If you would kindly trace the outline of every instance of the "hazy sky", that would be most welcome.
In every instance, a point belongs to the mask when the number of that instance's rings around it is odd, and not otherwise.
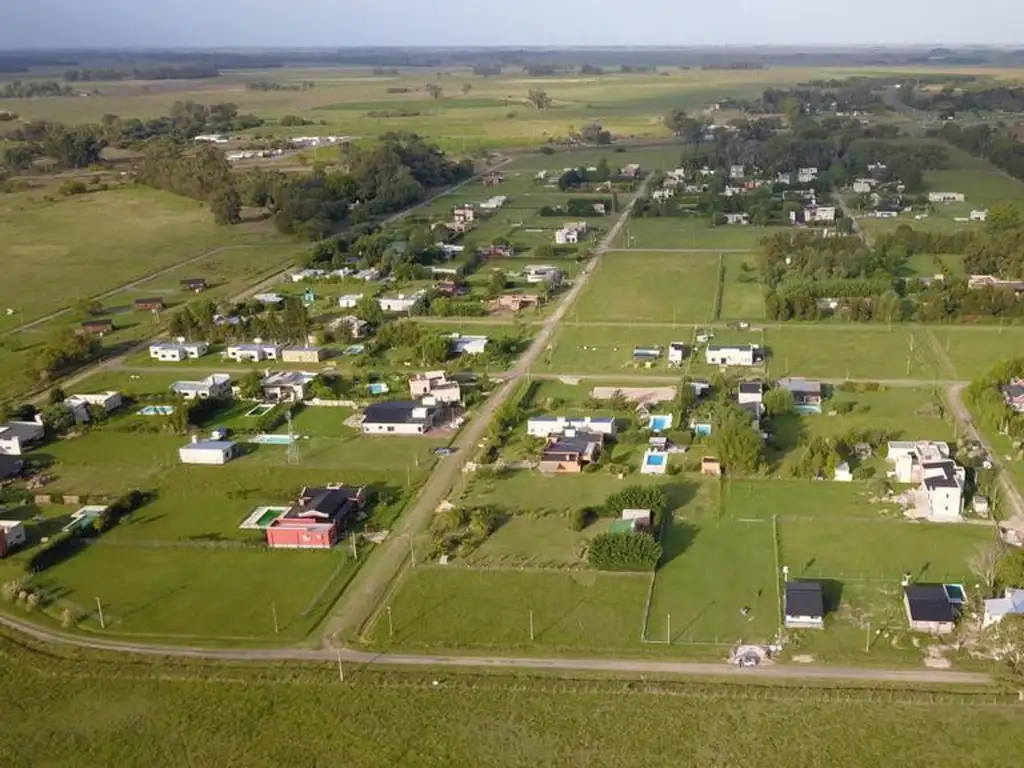
[[[853,2],[794,0],[642,0],[638,3],[613,0],[371,0],[0,0],[0,48],[87,47],[336,46],[381,45],[542,45],[891,44],[972,43],[1024,45],[1024,16],[1020,0],[860,0]]]

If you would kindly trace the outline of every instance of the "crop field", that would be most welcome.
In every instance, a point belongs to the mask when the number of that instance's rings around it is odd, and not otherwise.
[[[716,288],[718,279],[719,257],[709,254],[675,254],[631,252],[615,252],[604,256],[596,273],[592,275],[578,301],[570,310],[573,320],[620,322],[707,322],[713,319]]]
[[[740,320],[757,321],[765,318],[764,292],[759,282],[755,260],[752,255],[728,253],[722,256],[724,267],[724,279],[719,317],[723,320]]]

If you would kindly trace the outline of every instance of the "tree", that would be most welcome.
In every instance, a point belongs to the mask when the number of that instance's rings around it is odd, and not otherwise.
[[[59,387],[55,387],[48,392],[48,402],[52,405],[56,405],[64,402],[66,398],[64,391]]]
[[[587,553],[589,564],[600,570],[616,570],[620,571],[653,570],[662,554],[662,547],[650,533],[603,533],[596,536],[590,542]]]
[[[71,410],[62,403],[55,403],[45,407],[41,413],[43,423],[57,434],[62,434],[68,431],[74,427],[76,422],[75,417]]]
[[[602,156],[599,161],[596,167],[597,169],[593,174],[594,181],[601,183],[608,181],[611,176],[611,169],[608,161],[606,157]],[[613,211],[614,209],[614,200],[613,202]]]
[[[424,365],[445,363],[449,358],[451,345],[449,339],[441,335],[432,334],[424,337],[420,340],[417,349],[420,360]]]
[[[750,414],[732,404],[721,404],[713,421],[713,443],[718,456],[731,473],[749,473],[755,471],[759,465],[762,445],[760,433],[753,427]]]
[[[224,225],[238,224],[241,220],[240,214],[242,205],[240,195],[233,185],[217,190],[210,198],[210,206],[216,223]]]
[[[793,394],[788,389],[781,387],[776,387],[766,392],[763,398],[766,413],[771,417],[790,414],[794,411],[795,405]]]
[[[1013,549],[1005,553],[996,566],[997,583],[1003,587],[1024,587],[1024,549]]]
[[[461,88],[462,93],[464,96],[469,94],[472,89],[472,84],[467,82],[462,85]]]
[[[551,107],[552,103],[551,99],[545,91],[541,89],[531,88],[528,93],[527,99],[531,105],[537,109],[545,109]]]
[[[969,561],[969,565],[973,574],[980,579],[990,594],[994,594],[1000,562],[1006,552],[1006,546],[999,540],[991,542],[979,544]]]
[[[102,310],[102,304],[96,299],[86,297],[78,300],[75,304],[75,311],[84,316],[91,316],[99,314]]]
[[[537,259],[546,260],[552,259],[556,256],[554,246],[550,243],[542,243],[542,244],[533,249],[533,254]]]
[[[443,92],[443,88],[435,83],[428,83],[425,87],[425,89],[432,99],[437,100],[442,96]]]
[[[1000,659],[999,676],[1008,685],[1018,692],[1019,697],[1024,698],[1024,614],[1008,614],[989,629],[987,638],[994,654]]]
[[[503,270],[495,270],[492,274],[488,288],[488,296],[493,299],[501,295],[507,287],[507,279]]]
[[[364,321],[374,328],[381,328],[385,319],[385,315],[374,295],[366,294],[358,301],[353,313],[360,319]]]
[[[682,139],[689,142],[699,143],[702,136],[704,128],[701,122],[688,116],[685,110],[681,109],[674,109],[665,119],[666,127],[673,132],[673,134]]]
[[[256,400],[263,398],[262,375],[259,371],[251,371],[239,380],[239,390],[242,397],[246,399]]]

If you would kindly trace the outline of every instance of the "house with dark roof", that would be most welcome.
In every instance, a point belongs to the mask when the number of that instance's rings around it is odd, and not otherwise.
[[[787,581],[785,585],[784,604],[785,602],[784,624],[787,628],[812,629],[823,629],[825,612],[822,585],[815,581]]]
[[[11,456],[19,456],[38,443],[42,441],[45,433],[43,425],[35,421],[12,421],[0,424],[0,454]]]
[[[198,293],[203,291],[209,286],[205,278],[187,278],[181,280],[180,284],[183,289]]]
[[[822,409],[823,396],[821,382],[798,378],[787,378],[778,379],[777,386],[792,393],[795,411],[803,413],[820,413]]]
[[[904,586],[904,605],[909,625],[911,630],[936,635],[948,634],[954,631],[957,617],[956,609],[943,584],[912,584]]]
[[[578,473],[598,459],[603,448],[604,435],[600,433],[569,430],[563,434],[550,437],[542,452],[539,465],[540,472],[547,474]]]
[[[371,404],[365,409],[362,429],[363,435],[423,435],[440,424],[444,416],[445,408],[430,397],[425,397],[420,400],[404,401],[389,401]]]
[[[0,480],[18,476],[24,468],[24,461],[16,456],[10,456],[0,452]]]
[[[159,297],[146,297],[133,300],[133,309],[136,311],[159,311],[164,309],[165,305],[163,299]]]
[[[272,548],[328,549],[338,541],[343,524],[365,506],[365,488],[352,488],[340,486],[329,486],[325,488],[304,487],[294,505],[272,522],[266,529],[267,545]]]
[[[109,318],[98,318],[87,320],[81,323],[80,329],[80,333],[92,334],[101,336],[114,330],[114,322]]]
[[[1024,380],[1020,379],[1012,379],[1002,390],[1004,400],[1009,408],[1018,413],[1024,413]]]

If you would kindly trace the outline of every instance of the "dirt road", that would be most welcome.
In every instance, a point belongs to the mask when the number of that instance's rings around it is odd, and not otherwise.
[[[442,460],[419,493],[416,502],[399,520],[389,537],[363,566],[346,590],[327,625],[325,634],[329,638],[354,635],[362,628],[401,570],[409,553],[409,540],[426,528],[435,509],[448,497],[477,445],[483,437],[497,410],[513,393],[518,383],[546,350],[556,327],[579,294],[629,217],[636,202],[646,190],[646,182],[632,198],[570,289],[562,298],[554,312],[541,324],[541,329],[528,349],[519,359],[513,369],[504,375],[504,383],[492,394],[454,442],[455,454]]]

